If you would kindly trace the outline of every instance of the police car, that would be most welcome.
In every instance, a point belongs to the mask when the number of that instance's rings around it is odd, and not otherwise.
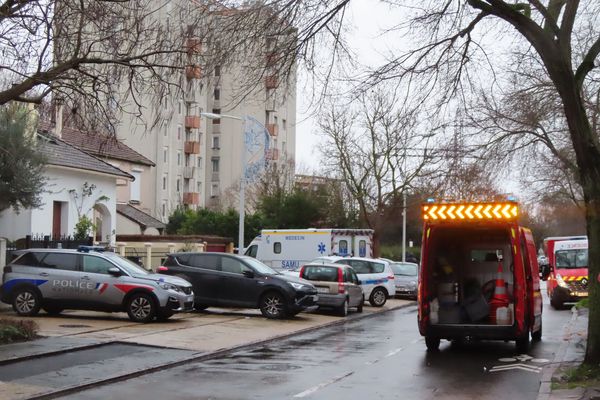
[[[0,292],[0,301],[12,305],[17,314],[25,316],[34,316],[43,308],[48,314],[57,314],[66,309],[73,309],[115,312],[126,311],[132,321],[145,323],[156,319],[165,320],[177,312],[192,310],[194,296],[191,284],[180,278],[150,273],[132,262],[114,253],[94,251],[86,247],[79,250],[53,249],[31,249],[19,251],[16,259],[4,267]]]

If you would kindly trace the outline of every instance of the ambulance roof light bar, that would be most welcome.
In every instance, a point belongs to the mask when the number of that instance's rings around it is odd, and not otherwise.
[[[509,221],[516,220],[518,216],[518,204],[514,202],[479,202],[475,203],[427,203],[422,206],[422,216],[425,221],[446,222],[475,221]]]

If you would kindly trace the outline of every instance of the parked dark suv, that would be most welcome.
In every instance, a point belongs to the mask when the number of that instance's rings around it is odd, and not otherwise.
[[[178,276],[192,283],[195,295],[195,309],[201,310],[211,306],[221,306],[255,308],[259,308],[265,317],[275,319],[288,317],[311,308],[316,308],[316,303],[318,299],[316,288],[309,282],[299,278],[279,273],[252,257],[234,255],[227,253],[219,253],[204,252],[200,253],[170,253],[162,266],[157,269],[159,273]]]

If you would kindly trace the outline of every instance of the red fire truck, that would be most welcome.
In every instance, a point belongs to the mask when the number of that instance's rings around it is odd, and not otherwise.
[[[547,281],[547,292],[552,306],[557,309],[562,309],[565,303],[572,302],[576,302],[588,296],[588,241],[586,236],[575,236],[571,237],[558,237],[548,238],[544,240],[544,246],[548,259],[548,265],[542,267],[542,279]]]
[[[542,300],[535,244],[530,230],[518,225],[518,204],[511,201],[502,202],[454,203],[428,203],[421,206],[424,223],[418,299],[419,308],[418,319],[420,333],[424,336],[428,350],[438,350],[441,339],[458,340],[470,339],[515,340],[519,352],[526,352],[529,346],[530,334],[533,340],[540,340],[542,333]]]

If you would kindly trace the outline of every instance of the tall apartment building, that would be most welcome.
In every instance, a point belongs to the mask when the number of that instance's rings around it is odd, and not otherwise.
[[[164,222],[177,207],[197,208],[202,207],[218,208],[237,207],[242,164],[243,135],[241,121],[228,118],[213,120],[203,117],[204,112],[230,115],[240,117],[251,116],[263,124],[269,132],[268,162],[293,164],[295,153],[296,100],[295,95],[295,82],[283,88],[277,75],[266,72],[259,87],[241,101],[234,97],[239,85],[238,78],[242,73],[242,65],[215,66],[208,71],[196,61],[196,55],[205,50],[201,40],[192,36],[187,38],[188,64],[182,74],[183,93],[165,95],[161,100],[162,114],[166,116],[152,126],[155,107],[149,104],[141,120],[131,117],[125,117],[117,130],[117,136],[127,145],[151,160],[156,164],[149,182],[142,183],[143,190],[141,203],[145,207],[144,211]],[[265,39],[264,62],[268,65],[272,57],[269,40]]]

